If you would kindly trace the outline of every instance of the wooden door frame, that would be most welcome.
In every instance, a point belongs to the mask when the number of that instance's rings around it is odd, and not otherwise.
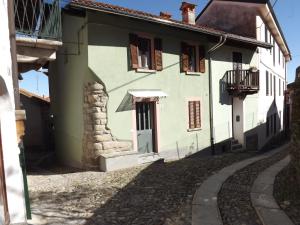
[[[4,167],[3,152],[2,144],[1,129],[1,122],[0,124],[0,195],[2,195],[4,207],[4,217],[5,225],[11,224],[10,223],[10,218],[8,209],[7,194],[6,188],[5,173]]]
[[[159,122],[159,109],[158,105],[159,101],[159,98],[155,97],[147,98],[139,98],[133,97],[133,101],[132,102],[133,106],[132,115],[132,134],[133,146],[134,150],[138,152],[138,145],[137,134],[136,113],[136,103],[143,102],[148,103],[152,103],[153,105],[153,129],[154,133],[153,138],[153,153],[158,153],[159,151],[159,142],[160,144],[159,133],[160,129]]]

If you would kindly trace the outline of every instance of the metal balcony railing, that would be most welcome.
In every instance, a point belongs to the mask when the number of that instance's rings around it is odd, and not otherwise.
[[[60,0],[14,0],[15,25],[16,29],[16,34],[17,36],[39,39],[46,39],[50,40],[61,41],[62,32],[61,21],[61,13]]]
[[[259,90],[259,71],[254,72],[250,70],[228,70],[225,75],[224,80],[226,83],[229,94],[237,95],[242,94],[253,94],[258,92]]]

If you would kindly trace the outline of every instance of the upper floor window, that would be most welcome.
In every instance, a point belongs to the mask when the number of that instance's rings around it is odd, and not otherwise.
[[[275,50],[275,46],[276,44],[274,38],[273,41],[273,49],[272,47],[273,51],[273,66],[275,66],[276,57]]]
[[[273,94],[273,90],[272,79],[272,75],[270,72],[270,94],[272,97]]]
[[[138,38],[138,66],[139,68],[148,69],[152,69],[151,49],[151,39],[145,38]]]
[[[198,46],[185,43],[182,43],[181,46],[181,65],[182,71],[187,72],[198,72],[205,73],[205,50],[203,46]]]
[[[280,97],[282,95],[281,92],[281,82],[279,78],[278,82],[279,88],[278,92],[280,93],[278,93]]]
[[[162,40],[158,38],[153,38],[149,37],[139,36],[135,34],[129,34],[130,54],[131,63],[131,67],[134,69],[138,69],[155,70],[159,71],[163,69],[162,58]]]
[[[265,26],[265,42],[268,43],[268,40],[269,32],[266,25]]]
[[[278,48],[278,62],[280,66],[281,60],[281,51],[279,45]]]
[[[266,96],[270,95],[269,94],[269,73],[270,72],[266,71]]]

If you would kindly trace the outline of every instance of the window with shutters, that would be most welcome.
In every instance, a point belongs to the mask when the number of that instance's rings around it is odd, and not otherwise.
[[[200,101],[188,101],[189,120],[189,130],[198,129],[202,128],[201,127],[201,114]]]
[[[182,43],[181,46],[181,69],[183,72],[190,73],[205,73],[205,50],[203,46],[192,45],[187,43]]]
[[[129,38],[131,65],[132,69],[136,69],[137,71],[146,70],[144,71],[155,70],[160,71],[163,69],[162,60],[162,41],[160,38],[156,38],[149,36],[133,34],[129,34]]]

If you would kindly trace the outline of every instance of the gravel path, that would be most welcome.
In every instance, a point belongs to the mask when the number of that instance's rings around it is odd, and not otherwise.
[[[300,190],[298,185],[294,185],[292,184],[296,184],[295,175],[296,172],[294,168],[289,165],[281,171],[276,177],[274,184],[274,192],[273,194],[278,204],[296,225],[300,225]]]
[[[39,218],[39,224],[59,225],[64,224],[74,224],[78,225],[83,224],[111,225],[115,224],[162,225],[184,225],[191,224],[191,203],[195,190],[205,179],[219,170],[235,162],[251,157],[255,153],[244,153],[234,154],[228,153],[220,156],[208,157],[193,157],[167,163],[157,162],[148,166],[144,166],[118,171],[105,173],[99,172],[88,172],[66,171],[65,168],[57,168],[54,172],[34,173],[28,176],[32,210],[35,217]]]
[[[238,171],[233,175],[226,180],[221,189],[218,195],[218,204],[220,211],[222,219],[224,225],[262,225],[252,205],[250,195],[251,188],[255,179],[257,178],[258,174],[276,162],[284,158],[287,154],[289,153],[285,150],[265,159],[263,159],[248,166]]]

